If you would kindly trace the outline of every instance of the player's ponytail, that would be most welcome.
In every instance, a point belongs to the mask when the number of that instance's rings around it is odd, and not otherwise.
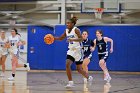
[[[14,30],[16,34],[17,35],[21,36],[18,32],[16,28],[11,29]]]
[[[77,22],[78,18],[77,17],[73,17],[70,19],[73,24],[75,25]]]

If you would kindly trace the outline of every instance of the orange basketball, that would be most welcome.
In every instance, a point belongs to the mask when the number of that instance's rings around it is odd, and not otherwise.
[[[46,36],[45,34],[44,41],[45,43],[50,45],[51,44],[54,42],[54,38],[53,35],[49,34],[47,34]]]

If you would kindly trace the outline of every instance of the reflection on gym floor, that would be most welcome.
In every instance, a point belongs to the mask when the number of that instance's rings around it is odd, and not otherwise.
[[[140,75],[130,75],[126,74],[124,75],[116,74],[112,74],[112,79],[111,83],[107,83],[103,81],[102,74],[91,74],[94,75],[94,79],[91,85],[87,83],[86,85],[85,83],[84,85],[82,76],[74,72],[73,75],[73,79],[75,83],[75,87],[71,88],[67,88],[63,87],[67,84],[67,78],[65,73],[63,72],[31,72],[27,73],[23,71],[18,71],[17,74],[15,81],[11,82],[7,81],[8,74],[9,76],[11,72],[6,72],[6,77],[2,78],[1,76],[0,79],[0,93],[115,93],[139,93],[140,89]]]

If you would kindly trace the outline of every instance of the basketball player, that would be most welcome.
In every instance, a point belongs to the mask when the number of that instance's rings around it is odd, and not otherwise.
[[[111,42],[110,54],[111,53],[113,52],[113,40],[112,39],[107,37],[103,37],[103,32],[101,30],[97,30],[96,33],[96,37],[97,37],[94,41],[94,46],[95,44],[94,48],[94,50],[97,45],[98,51],[99,61],[99,65],[103,71],[104,73],[104,80],[108,82],[106,83],[109,83],[111,79],[111,78],[108,71],[106,64],[107,59],[109,55],[108,51],[108,47],[107,42]]]
[[[92,50],[94,46],[93,40],[88,39],[88,31],[84,30],[86,31],[83,31],[82,35],[83,41],[82,40],[83,46],[84,54],[82,68],[83,66],[83,70],[87,72],[85,73],[88,73],[88,65],[90,62],[92,55]],[[84,82],[86,83],[86,78],[84,78]]]
[[[8,78],[9,81],[13,81],[15,76],[16,68],[23,67],[24,67],[29,71],[30,70],[29,63],[25,64],[18,64],[18,54],[19,50],[18,52],[18,46],[26,44],[24,43],[26,42],[22,40],[19,35],[17,31],[18,30],[14,28],[14,29],[11,30],[11,36],[8,37],[8,42],[10,46],[9,51],[11,57],[12,65],[12,76]]]
[[[4,75],[5,71],[5,63],[8,53],[6,46],[7,38],[5,36],[5,31],[3,29],[0,33],[0,64],[2,68],[2,71],[0,75],[2,77],[6,76]]]
[[[59,37],[55,37],[55,40],[63,40],[66,36],[67,38],[68,43],[69,41],[69,47],[68,45],[69,50],[67,52],[66,67],[66,71],[68,78],[69,81],[67,85],[65,86],[68,87],[74,87],[74,82],[72,81],[71,66],[71,65],[74,61],[76,64],[77,71],[81,74],[90,82],[92,82],[93,77],[92,76],[88,76],[88,74],[84,71],[83,71],[82,67],[83,57],[81,42],[82,42],[82,38],[80,32],[80,30],[76,27],[75,26],[77,19],[78,18],[73,17],[75,18],[72,18],[68,20],[67,21],[66,26],[67,24],[67,28],[63,34]]]

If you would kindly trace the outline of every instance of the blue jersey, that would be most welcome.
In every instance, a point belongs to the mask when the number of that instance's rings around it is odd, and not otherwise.
[[[91,45],[93,48],[94,44],[93,41],[89,39],[87,39],[82,42],[83,44],[84,56],[85,57],[83,58],[88,57],[91,55],[92,57],[91,53],[92,54],[90,50]]]
[[[106,42],[104,41],[104,37],[100,40],[96,39],[96,44],[98,49],[98,53],[103,53],[108,52],[108,46]]]

